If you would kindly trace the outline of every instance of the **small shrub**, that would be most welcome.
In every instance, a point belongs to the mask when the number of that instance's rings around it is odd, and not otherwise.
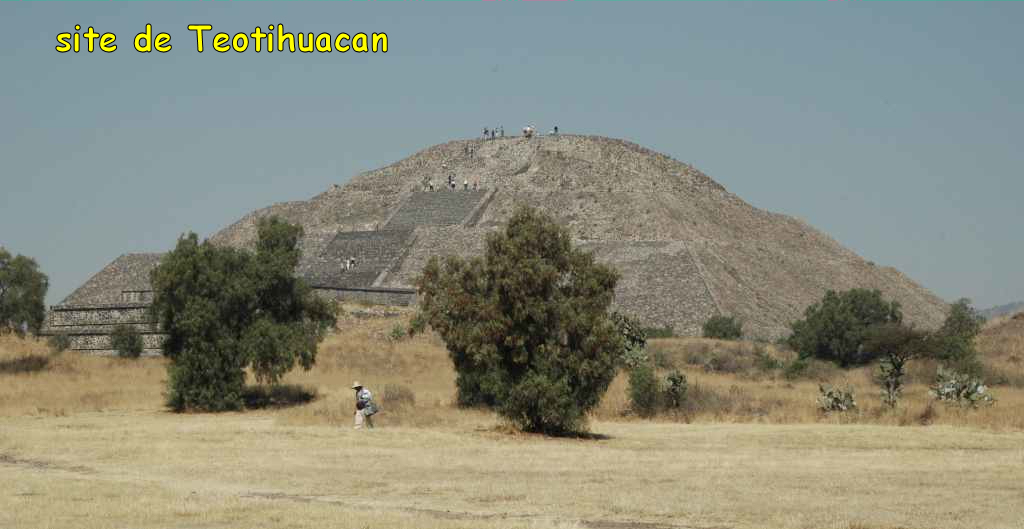
[[[841,370],[833,363],[819,360],[798,358],[786,364],[783,369],[783,377],[788,380],[812,380],[820,382],[828,381],[840,375]]]
[[[667,407],[677,409],[682,407],[686,401],[688,383],[685,375],[675,369],[667,376],[664,402]]]
[[[143,351],[144,344],[141,336],[133,326],[121,324],[115,327],[110,337],[111,346],[121,358],[139,358]]]
[[[895,408],[902,393],[903,385],[903,379],[905,375],[905,362],[900,362],[900,357],[885,357],[879,364],[879,370],[876,376],[876,381],[881,387],[881,396],[883,404],[891,408]]]
[[[400,341],[407,336],[407,331],[405,327],[400,323],[396,323],[392,328],[389,335],[390,340],[395,342]]]
[[[803,377],[808,371],[810,362],[805,358],[797,358],[784,366],[783,371],[783,377],[789,380],[795,380]]]
[[[671,338],[675,336],[674,330],[668,326],[663,327],[650,327],[642,329],[642,331],[647,338]]]
[[[46,340],[52,354],[59,354],[71,348],[71,339],[69,335],[65,333],[57,333],[50,335]]]
[[[773,371],[785,367],[782,361],[770,355],[764,345],[760,344],[755,344],[753,355],[754,359],[754,366],[761,371]]]
[[[392,408],[415,405],[415,395],[413,391],[405,386],[394,384],[386,384],[383,388],[381,396],[382,403]]]
[[[650,357],[646,349],[642,347],[627,347],[623,352],[621,359],[622,364],[626,367],[631,370],[635,369],[642,365],[650,364]]]
[[[629,375],[629,391],[632,411],[642,417],[651,417],[655,415],[660,405],[660,396],[659,385],[653,367],[647,363],[643,363],[631,369]]]
[[[705,322],[702,329],[703,337],[708,338],[724,340],[738,340],[742,335],[742,324],[735,318],[731,316],[718,315],[712,317]]]
[[[930,388],[930,392],[937,400],[952,404],[974,408],[984,405],[992,405],[995,401],[994,397],[988,392],[988,388],[978,379],[967,374],[959,373],[941,367],[938,371],[936,383]]]
[[[709,372],[730,373],[734,374],[743,371],[745,367],[738,354],[725,351],[716,351],[708,358],[704,365],[704,369]]]
[[[818,399],[818,404],[821,411],[826,413],[835,412],[846,412],[856,409],[855,397],[851,388],[841,390],[828,385],[819,385],[820,395]]]

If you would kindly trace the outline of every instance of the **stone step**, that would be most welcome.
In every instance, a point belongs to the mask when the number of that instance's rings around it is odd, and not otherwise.
[[[399,258],[411,240],[412,230],[383,230],[366,232],[339,232],[331,242],[327,244],[322,253],[303,264],[298,273],[313,286],[330,288],[367,287],[372,285],[378,276]],[[346,269],[345,262],[351,258],[355,259],[355,268]]]
[[[413,229],[419,226],[434,226],[457,225],[461,224],[468,218],[475,208],[486,195],[486,190],[441,190],[432,192],[414,192],[387,223],[386,229]]]

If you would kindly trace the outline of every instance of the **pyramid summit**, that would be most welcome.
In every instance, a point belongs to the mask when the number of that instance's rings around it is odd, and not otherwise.
[[[253,212],[210,237],[214,243],[240,247],[254,246],[258,218],[276,215],[305,229],[299,273],[326,296],[399,304],[414,303],[413,280],[431,256],[453,254],[467,257],[482,253],[487,234],[500,228],[518,206],[527,204],[547,213],[568,228],[576,243],[621,272],[615,303],[618,309],[638,317],[648,326],[669,326],[679,334],[696,335],[707,318],[720,314],[739,316],[748,335],[769,339],[785,335],[789,324],[829,289],[872,288],[901,303],[907,319],[922,327],[936,327],[945,316],[946,303],[893,268],[875,266],[799,219],[754,208],[693,167],[627,141],[602,137],[565,134],[454,141],[430,147],[386,167],[360,174],[343,186],[334,186],[309,200],[279,203]],[[129,254],[114,261],[51,311],[51,329],[73,332],[86,321],[93,332],[122,319],[118,305],[143,305],[149,300],[147,273],[160,259],[150,254]],[[105,336],[96,334],[86,348],[103,349]]]

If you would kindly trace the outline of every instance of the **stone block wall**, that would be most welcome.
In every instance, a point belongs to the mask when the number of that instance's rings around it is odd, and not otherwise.
[[[145,354],[158,354],[164,337],[147,313],[148,303],[135,302],[133,303],[121,303],[82,305],[58,305],[50,308],[43,334],[52,335],[62,334],[69,337],[70,349],[97,354],[116,354],[110,343],[110,335],[117,325],[128,325],[135,328],[142,336]],[[138,294],[131,297],[151,299],[151,292],[138,290]]]
[[[364,303],[378,305],[401,306],[410,306],[415,305],[417,298],[417,292],[413,289],[380,287],[354,288],[318,288],[314,291],[322,297],[348,303]]]

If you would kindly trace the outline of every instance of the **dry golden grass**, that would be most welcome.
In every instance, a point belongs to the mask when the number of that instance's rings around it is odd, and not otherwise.
[[[623,414],[628,408],[625,377],[617,378],[590,423],[599,440],[553,439],[510,433],[491,413],[454,408],[454,377],[442,343],[433,335],[390,340],[392,326],[407,324],[408,312],[397,318],[347,319],[323,345],[314,370],[292,372],[284,381],[316,388],[319,398],[308,405],[243,413],[173,415],[162,408],[164,361],[156,357],[131,361],[66,353],[52,358],[48,370],[0,377],[0,500],[0,527],[363,527],[598,528],[657,527],[911,528],[1024,528],[1024,390],[996,386],[997,405],[988,409],[966,411],[936,405],[928,427],[919,425],[929,399],[920,380],[911,385],[899,411],[883,413],[868,369],[847,371],[815,365],[811,379],[791,381],[747,367],[753,345],[690,339],[656,340],[652,344],[664,366],[678,365],[687,373],[696,405],[684,414],[645,421]],[[859,413],[825,417],[816,412],[817,378],[854,388],[862,408]],[[383,399],[376,430],[352,431],[352,382],[358,378]],[[48,353],[43,343],[0,336],[0,360]],[[1021,342],[978,340],[987,358],[1010,360]],[[719,352],[740,358],[720,365],[740,373],[708,372],[691,357]],[[769,346],[766,354],[786,357]],[[411,390],[411,400],[395,387]]]

